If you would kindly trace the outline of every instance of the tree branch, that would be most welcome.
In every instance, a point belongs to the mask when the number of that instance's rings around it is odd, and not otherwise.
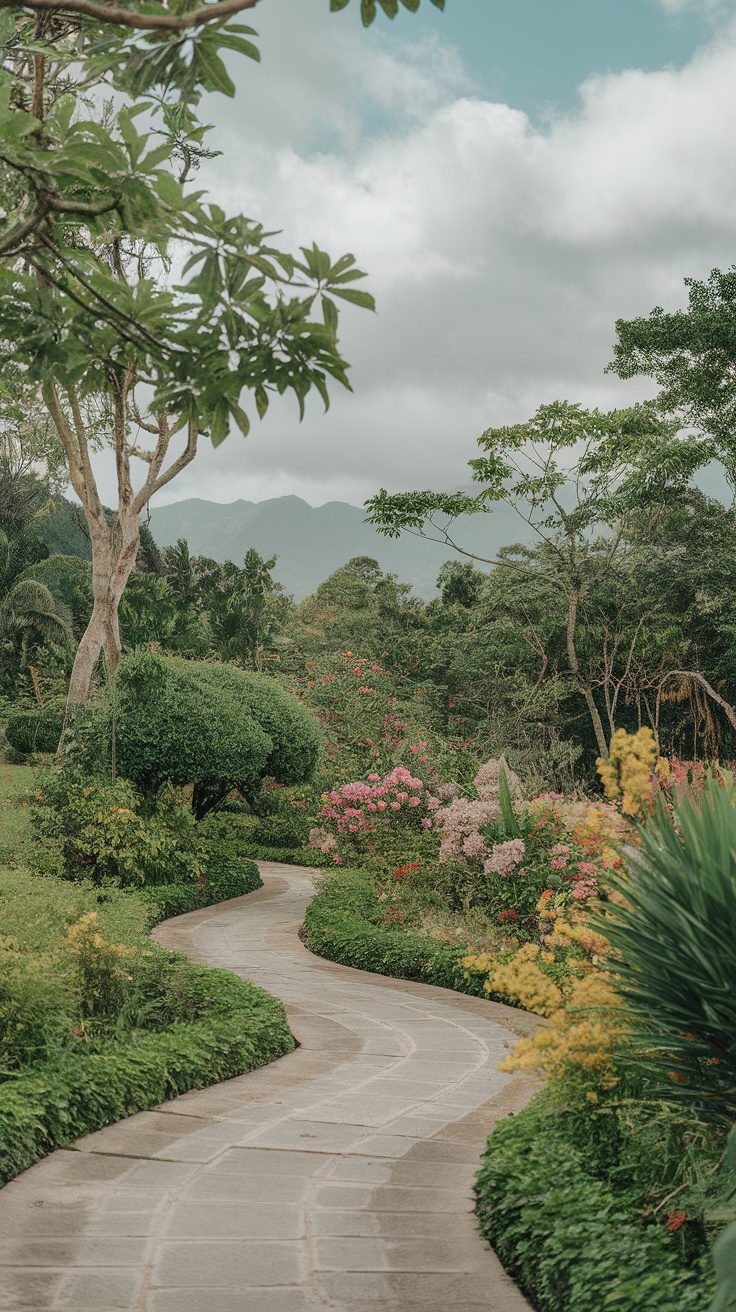
[[[661,691],[664,684],[671,677],[691,678],[701,685],[709,696],[725,713],[732,727],[736,730],[736,712],[732,706],[722,698],[702,674],[696,671],[673,670],[664,675],[658,686],[657,693],[657,725],[659,721],[659,706],[661,698]]]
[[[193,461],[196,456],[199,432],[197,420],[190,419],[188,429],[187,444],[184,451],[169,467],[164,473],[157,477],[155,467],[155,455],[148,477],[136,497],[134,504],[138,515],[153,495],[174,478]],[[165,454],[171,434],[167,427],[167,434],[166,447],[158,464],[159,469]]]
[[[78,444],[61,406],[56,388],[49,384],[44,384],[42,390],[43,399],[59,436],[67,458],[71,483],[80,500],[84,503],[84,477]]]
[[[217,3],[202,6],[186,14],[179,15],[159,14],[146,14],[112,5],[97,3],[93,0],[19,0],[0,0],[0,8],[22,8],[37,13],[49,12],[53,14],[78,14],[90,17],[104,23],[145,31],[177,33],[193,29],[255,7],[259,0],[221,0]]]

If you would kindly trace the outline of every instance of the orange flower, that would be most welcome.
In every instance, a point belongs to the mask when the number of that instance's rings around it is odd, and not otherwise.
[[[669,1233],[673,1233],[679,1230],[685,1223],[689,1219],[687,1213],[681,1210],[677,1210],[669,1212],[666,1224],[666,1229]]]

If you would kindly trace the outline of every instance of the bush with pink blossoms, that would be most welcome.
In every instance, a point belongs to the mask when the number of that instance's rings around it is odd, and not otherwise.
[[[432,802],[435,827],[441,832],[439,860],[456,865],[467,905],[479,907],[511,924],[510,912],[515,912],[514,928],[520,938],[537,938],[539,931],[538,902],[543,892],[551,890],[560,906],[590,901],[602,892],[606,867],[618,861],[614,844],[621,835],[621,820],[613,808],[549,794],[525,804],[522,800],[520,782],[501,759],[482,764],[474,779],[476,797],[449,796],[444,807]],[[508,787],[505,806],[502,800],[504,770]],[[509,796],[513,802],[509,815]]]
[[[432,796],[422,779],[404,766],[397,766],[382,776],[377,772],[371,772],[366,779],[353,781],[322,795],[322,806],[316,817],[316,826],[310,835],[310,846],[333,852],[338,864],[369,864],[379,870],[385,865],[401,864],[415,857],[430,859],[437,856],[438,837],[433,830],[431,800]]]

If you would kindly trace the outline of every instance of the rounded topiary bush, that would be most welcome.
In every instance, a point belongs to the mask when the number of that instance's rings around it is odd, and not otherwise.
[[[188,662],[191,677],[203,691],[227,697],[230,703],[252,718],[271,739],[271,747],[263,773],[284,785],[298,784],[311,778],[320,754],[320,730],[315,715],[271,677],[244,671],[234,666],[203,662]]]
[[[45,710],[31,710],[12,712],[5,725],[5,735],[8,742],[15,751],[23,755],[29,755],[36,752],[49,753],[56,751],[60,739],[63,720],[63,711]]]
[[[117,772],[151,798],[166,784],[193,786],[193,809],[200,818],[234,790],[252,798],[267,775],[289,783],[309,779],[319,758],[319,729],[315,718],[271,678],[215,663],[189,661],[145,649],[123,656],[115,677],[94,706],[77,717],[71,751],[83,768],[94,774],[110,760],[114,741]]]

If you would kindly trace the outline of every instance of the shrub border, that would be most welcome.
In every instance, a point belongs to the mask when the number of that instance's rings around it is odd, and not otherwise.
[[[90,1054],[66,1054],[55,1064],[31,1068],[0,1084],[0,1187],[44,1156],[82,1136],[193,1089],[207,1087],[268,1064],[296,1047],[281,1003],[270,994],[218,967],[189,967],[205,982],[213,1004],[197,1021],[177,1022],[159,1034],[135,1030],[125,1043],[111,1043]],[[167,918],[238,897],[263,885],[257,868],[252,861],[240,862],[243,872],[215,875],[202,886],[163,885],[133,893],[149,911],[148,929]]]
[[[705,1312],[706,1301],[715,1289],[708,1253],[687,1268],[679,1260],[677,1239],[660,1225],[645,1225],[627,1208],[626,1201],[589,1170],[585,1155],[571,1144],[564,1130],[564,1115],[555,1110],[542,1091],[519,1115],[500,1121],[489,1137],[475,1184],[476,1204],[480,1232],[496,1251],[504,1267],[540,1312],[588,1312],[589,1307],[636,1308],[643,1312]]]
[[[369,870],[340,868],[326,878],[305,912],[304,939],[307,947],[317,955],[342,964],[378,974],[432,984],[466,994],[511,1004],[506,997],[488,992],[484,987],[485,975],[462,966],[459,959],[469,951],[467,944],[450,945],[413,932],[386,928],[377,922],[380,909]]]

